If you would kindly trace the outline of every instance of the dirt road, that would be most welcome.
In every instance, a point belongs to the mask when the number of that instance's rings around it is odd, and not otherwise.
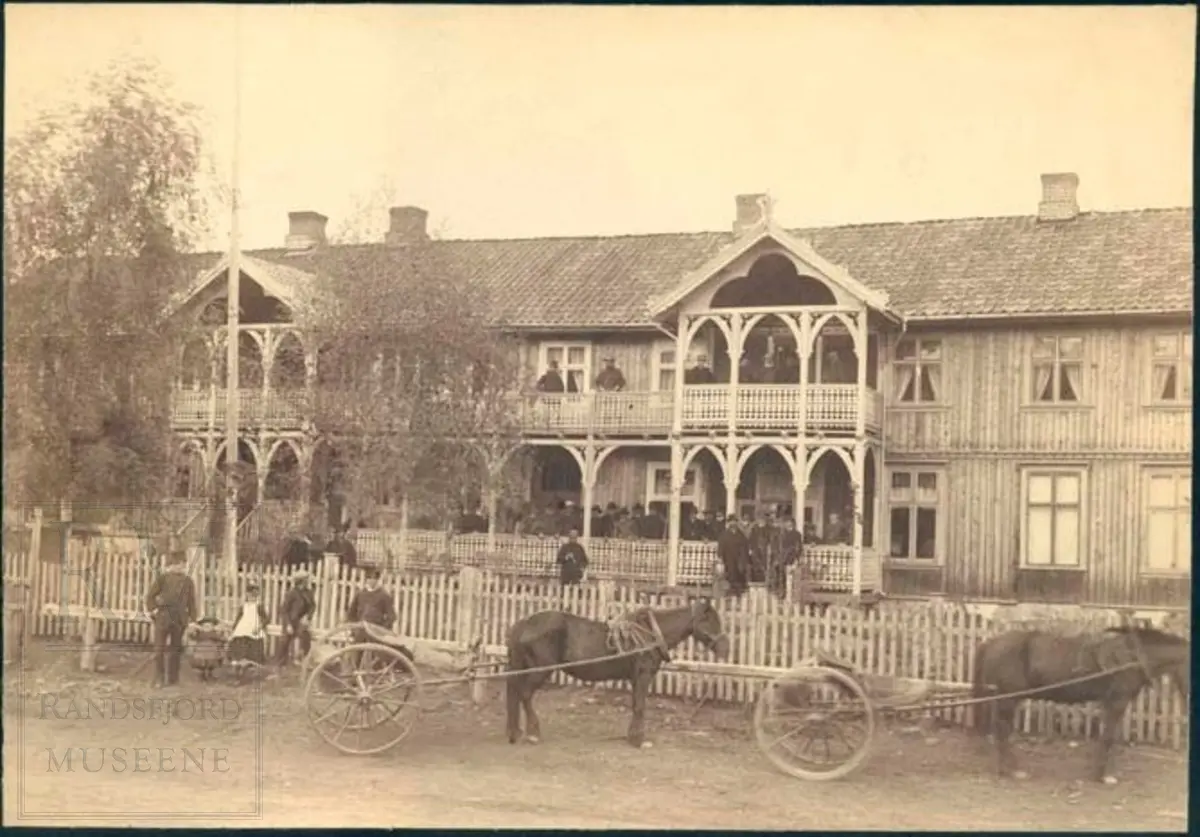
[[[1187,769],[1181,754],[1125,749],[1120,756],[1121,784],[1111,787],[1082,782],[1093,745],[1069,746],[1068,742],[1023,742],[1021,755],[1031,778],[1024,782],[999,782],[991,774],[992,756],[983,743],[956,730],[881,731],[867,765],[844,781],[811,785],[776,773],[754,747],[744,711],[726,708],[691,709],[670,701],[651,702],[652,749],[634,750],[620,738],[628,721],[626,695],[601,690],[557,689],[540,697],[545,739],[539,746],[509,745],[503,737],[502,706],[497,698],[481,709],[434,694],[428,702],[439,704],[398,748],[375,757],[343,757],[315,738],[305,722],[298,683],[286,679],[267,683],[260,702],[229,687],[206,687],[208,697],[233,694],[245,708],[237,718],[176,725],[152,723],[120,727],[103,718],[40,717],[34,696],[27,696],[23,725],[12,700],[5,700],[5,821],[16,824],[87,823],[164,824],[152,811],[184,807],[192,814],[175,825],[362,826],[767,829],[936,829],[1180,831],[1186,829]],[[46,748],[110,747],[127,742],[134,746],[187,746],[226,750],[228,771],[67,772],[47,766]],[[254,819],[229,820],[215,813],[239,808]],[[262,749],[257,750],[257,707],[261,707]],[[194,699],[197,688],[188,685],[178,695]],[[72,809],[82,816],[64,821]]]

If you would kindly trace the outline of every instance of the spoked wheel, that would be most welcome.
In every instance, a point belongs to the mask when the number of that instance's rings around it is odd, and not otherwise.
[[[837,669],[814,666],[794,669],[768,684],[761,692],[755,710],[754,724],[757,744],[769,760],[781,771],[802,779],[817,781],[833,780],[847,775],[857,768],[867,756],[875,727],[874,712],[865,690],[855,678]]]
[[[334,652],[319,663],[309,677],[306,692],[306,703],[310,722],[323,739],[344,753],[360,755],[378,753],[393,747],[411,732],[419,712],[420,681],[417,672],[399,651],[384,645],[366,643],[350,645]]]

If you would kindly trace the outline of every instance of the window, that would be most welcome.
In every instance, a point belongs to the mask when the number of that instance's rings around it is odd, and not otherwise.
[[[896,358],[893,364],[895,385],[895,401],[905,404],[919,404],[938,403],[941,395],[942,361],[942,341],[934,339],[901,339],[896,346]]]
[[[1176,573],[1190,573],[1191,543],[1191,472],[1184,469],[1153,469],[1146,472],[1146,507],[1145,568],[1151,572]]]
[[[896,560],[911,560],[934,561],[940,556],[939,510],[940,506],[942,475],[937,471],[925,469],[891,470],[889,494],[890,522],[889,557]]]
[[[1083,338],[1075,337],[1036,336],[1034,340],[1031,359],[1032,401],[1036,403],[1078,403],[1082,400]]]
[[[1183,332],[1156,334],[1152,340],[1152,367],[1151,374],[1152,400],[1157,403],[1186,403],[1192,400],[1192,334]]]
[[[654,347],[652,378],[653,389],[660,392],[674,392],[675,378],[677,373],[676,354],[675,344],[657,343]]]
[[[669,502],[671,497],[671,467],[667,465],[650,465],[647,474],[647,502]],[[699,486],[696,466],[692,466],[687,469],[684,483],[681,494],[682,499],[698,505],[699,493]]]
[[[589,391],[591,376],[591,353],[589,344],[542,344],[539,371],[539,377],[547,371],[551,362],[557,363],[567,393],[580,393]]]
[[[1028,567],[1079,567],[1082,559],[1082,506],[1084,471],[1077,469],[1032,469],[1025,472],[1023,491],[1022,564]]]

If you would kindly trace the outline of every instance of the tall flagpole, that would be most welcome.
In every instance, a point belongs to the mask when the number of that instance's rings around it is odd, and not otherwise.
[[[241,112],[240,90],[241,56],[240,7],[234,4],[233,74],[234,94],[233,149],[231,167],[232,190],[229,249],[227,261],[227,307],[226,442],[226,515],[225,550],[227,566],[230,577],[236,579],[237,569],[237,530],[238,526],[236,496],[239,475],[239,345],[240,253],[239,202],[239,171]]]

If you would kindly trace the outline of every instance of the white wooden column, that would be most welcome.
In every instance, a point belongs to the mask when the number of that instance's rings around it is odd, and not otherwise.
[[[868,399],[867,379],[868,349],[868,315],[865,306],[858,314],[854,340],[857,358],[857,405],[855,431],[855,440],[861,442],[865,436],[865,422]]]
[[[803,532],[804,519],[803,517],[809,471],[808,464],[808,447],[806,439],[802,436],[797,442],[793,451],[793,460],[796,465],[793,469],[794,491],[794,498],[793,517],[798,531]]]
[[[865,477],[865,442],[860,439],[856,441],[854,446],[852,475],[853,485],[853,576],[852,591],[854,596],[861,596],[862,588],[863,534],[864,481]]]
[[[798,400],[799,406],[799,432],[802,440],[808,436],[808,414],[807,407],[809,399],[809,387],[808,370],[809,362],[812,352],[812,315],[806,311],[799,316],[799,338],[797,348],[797,352],[800,369],[799,376]]]
[[[736,516],[737,510],[737,499],[736,494],[740,479],[741,469],[739,465],[737,447],[731,436],[725,447],[724,479],[726,488],[726,506],[725,513],[727,519],[732,516]]]
[[[589,440],[580,461],[581,475],[581,496],[582,526],[581,537],[586,549],[590,549],[591,525],[591,508],[594,502],[594,492],[598,461],[594,443]]]
[[[671,441],[670,465],[671,469],[671,490],[669,506],[667,586],[676,586],[678,579],[680,559],[681,523],[681,511],[682,491],[685,479],[683,464],[684,453],[681,442],[676,438]]]
[[[734,312],[730,317],[730,331],[728,351],[730,358],[730,378],[727,397],[728,401],[727,405],[728,431],[731,436],[736,431],[737,423],[738,388],[740,383],[740,360],[743,350],[742,315]]]
[[[683,426],[683,407],[685,394],[684,381],[687,354],[690,342],[691,323],[689,317],[683,316],[677,324],[677,330],[675,354],[675,367],[676,371],[673,392],[673,403],[672,435],[677,438],[682,432]]]

